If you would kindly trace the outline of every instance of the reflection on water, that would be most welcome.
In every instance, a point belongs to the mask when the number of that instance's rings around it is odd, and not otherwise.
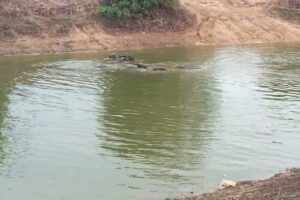
[[[0,85],[0,127],[2,127],[4,122],[5,112],[6,114],[7,101],[6,87],[5,87],[2,85]],[[5,156],[5,152],[4,147],[6,143],[6,139],[1,130],[0,128],[0,167],[4,165],[3,164]]]
[[[6,96],[4,89],[0,86],[1,87],[0,90],[0,127],[2,127],[4,122],[4,118],[5,116],[7,103]],[[3,164],[5,156],[5,148],[7,141],[6,143],[6,138],[3,134],[0,128],[0,167],[4,165]]]
[[[7,130],[2,128],[7,120],[7,111],[9,103],[9,94],[13,89],[16,86],[17,82],[22,82],[22,80],[26,75],[27,72],[32,73],[34,69],[31,65],[34,63],[29,61],[26,62],[7,58],[0,59],[0,167],[4,166],[4,160],[7,154],[12,150],[9,146],[9,142],[7,136],[9,129]],[[1,170],[0,173],[1,175]]]
[[[260,86],[262,90],[264,90],[265,94],[265,98],[272,100],[277,100],[296,101],[300,101],[299,96],[300,92],[299,83],[297,79],[298,77],[293,74],[293,71],[285,72],[281,73],[279,70],[278,74],[274,74],[270,75],[269,73],[266,73],[264,77],[266,80],[262,82]],[[291,77],[295,76],[295,78],[290,79],[292,78]]]
[[[212,130],[215,119],[214,118],[217,107],[216,103],[218,96],[214,91],[214,80],[208,79],[205,75],[200,79],[191,76],[187,76],[179,74],[165,75],[158,75],[154,74],[142,75],[138,73],[114,73],[107,73],[105,79],[110,80],[109,87],[106,87],[103,92],[103,114],[99,115],[102,130],[99,138],[102,148],[109,150],[111,156],[116,156],[137,162],[154,166],[166,170],[191,170],[198,167],[201,162],[201,158],[205,156],[205,150],[213,136]],[[162,176],[159,178],[169,178],[167,172],[164,174],[156,174],[153,172],[152,176]],[[174,176],[175,180],[178,180],[179,176]]]
[[[299,65],[300,61],[299,50],[291,48],[282,53],[278,51],[272,53],[268,53],[266,57],[264,62],[266,66],[270,66],[263,73],[263,75],[260,81],[260,87],[265,94],[265,98],[272,100],[300,101],[299,94],[300,96],[299,77]]]
[[[125,199],[158,199],[207,190],[215,187],[225,174],[228,179],[243,179],[262,178],[289,167],[296,167],[300,165],[299,145],[300,133],[300,46],[254,46],[213,48],[189,47],[135,51],[130,52],[139,62],[172,65],[190,63],[199,65],[202,70],[188,70],[159,73],[128,70],[119,64],[108,67],[101,67],[107,54],[76,54],[53,56],[23,57],[12,57],[0,58],[0,194],[5,200],[66,199],[108,199],[112,200]]]

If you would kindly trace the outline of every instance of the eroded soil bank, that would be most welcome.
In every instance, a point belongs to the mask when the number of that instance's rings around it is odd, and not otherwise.
[[[274,11],[273,7],[279,8],[286,7],[285,1],[269,0],[205,0],[201,1],[197,0],[180,0],[182,7],[186,9],[193,17],[190,21],[187,19],[182,20],[177,24],[179,28],[169,29],[157,28],[167,23],[159,18],[150,22],[156,28],[131,30],[129,26],[128,31],[115,29],[111,30],[107,29],[104,24],[95,17],[98,3],[98,0],[43,0],[39,1],[31,0],[26,1],[26,5],[22,0],[4,0],[0,2],[0,54],[25,54],[44,53],[97,51],[131,49],[172,46],[181,45],[201,45],[234,44],[300,42],[300,25],[297,23],[298,17],[293,20],[288,20]],[[287,10],[286,16],[297,11],[297,7],[293,10]]]
[[[265,200],[270,199],[274,200],[277,199],[296,200],[300,199],[300,172],[298,168],[294,170],[290,171],[284,173],[278,174],[270,178],[265,180],[253,181],[246,181],[238,182],[236,187],[232,187],[227,189],[192,197],[179,198],[173,200],[235,200]]]

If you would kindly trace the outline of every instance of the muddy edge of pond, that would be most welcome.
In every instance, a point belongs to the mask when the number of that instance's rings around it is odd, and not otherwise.
[[[0,55],[43,54],[51,54],[56,53],[112,51],[130,49],[138,49],[160,47],[180,46],[215,45],[232,45],[243,44],[300,42],[300,31],[299,18],[292,20],[287,19],[281,16],[279,11],[272,8],[280,6],[288,8],[286,4],[287,0],[237,0],[233,1],[223,0],[216,1],[212,0],[201,1],[197,0],[179,0],[180,6],[193,16],[192,19],[179,18],[179,20],[171,21],[173,26],[178,27],[174,30],[163,29],[160,25],[158,30],[156,23],[149,31],[148,29],[136,30],[131,26],[124,30],[107,30],[102,21],[96,17],[99,0],[87,0],[83,1],[71,0],[64,2],[57,0],[42,0],[38,1],[34,0],[27,0],[25,5],[23,0],[14,0],[12,3],[8,0],[4,0],[0,2]],[[162,20],[161,24],[166,20]]]
[[[293,200],[300,199],[300,168],[295,168],[283,173],[277,174],[270,178],[264,180],[250,181],[242,181],[237,183],[235,187],[231,187],[226,189],[191,197],[187,197],[171,199],[168,198],[164,200],[265,200],[286,199]]]

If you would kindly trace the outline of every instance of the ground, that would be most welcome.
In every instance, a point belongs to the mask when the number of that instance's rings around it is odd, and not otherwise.
[[[247,181],[239,182],[236,187],[229,188],[224,190],[217,191],[212,193],[208,193],[194,197],[182,198],[174,199],[177,200],[300,200],[300,169],[295,169],[289,171],[285,173],[278,174],[271,178],[265,180],[253,181]]]
[[[133,49],[182,45],[212,45],[266,43],[300,42],[300,31],[299,18],[288,20],[274,11],[273,7],[285,7],[284,0],[280,1],[276,0],[180,0],[181,8],[185,9],[188,15],[181,15],[189,18],[174,18],[177,23],[171,24],[167,29],[163,24],[169,20],[153,19],[152,29],[144,26],[131,29],[131,25],[125,25],[125,29],[119,29],[111,29],[95,16],[98,0],[29,0],[25,2],[21,0],[1,0],[0,5],[0,54],[23,54],[69,52],[78,52]],[[297,9],[293,11],[284,9],[283,16],[289,16],[293,13],[298,13]],[[276,1],[281,3],[276,5]]]

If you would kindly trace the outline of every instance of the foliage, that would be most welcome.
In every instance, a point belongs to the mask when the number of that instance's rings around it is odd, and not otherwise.
[[[100,5],[98,9],[98,15],[102,17],[108,19],[112,19],[124,17],[133,17],[139,15],[145,15],[149,16],[153,10],[154,8],[163,7],[169,7],[173,5],[178,1],[176,0],[101,0]]]
[[[300,23],[300,12],[298,10],[286,8],[282,8],[278,7],[279,8],[275,8],[275,9],[280,15],[283,19],[291,21],[295,23]]]

